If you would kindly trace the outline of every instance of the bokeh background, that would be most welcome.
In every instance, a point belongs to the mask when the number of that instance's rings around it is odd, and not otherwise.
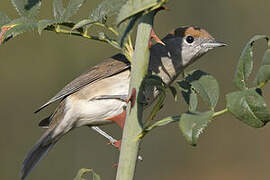
[[[41,135],[44,130],[37,127],[39,120],[46,116],[55,108],[55,104],[38,114],[33,113],[37,108],[54,95],[67,83],[92,66],[117,52],[108,45],[101,43],[76,37],[59,35],[45,31],[40,37],[37,32],[30,32],[17,37],[0,47],[0,169],[0,180],[19,179],[19,173],[23,159],[28,151]],[[228,113],[214,120],[200,139],[197,147],[191,147],[185,140],[176,124],[172,124],[166,127],[156,129],[144,138],[140,153],[145,159],[137,165],[136,179],[145,180],[165,180],[170,179],[193,180],[252,180],[256,179],[263,180],[270,180],[270,140],[270,125],[260,129],[253,129],[234,118]],[[232,80],[239,55],[246,42],[255,34],[270,34],[269,10],[270,0],[249,1],[243,0],[205,0],[201,1],[189,0],[170,0],[167,6],[169,11],[160,12],[156,17],[155,27],[157,34],[162,37],[173,28],[184,25],[197,25],[206,29],[218,40],[228,43],[228,47],[215,50],[190,67],[189,69],[198,68],[211,73],[217,78],[220,84],[221,96],[217,109],[222,110],[225,105],[225,94],[234,90]],[[118,161],[119,152],[112,147],[106,144],[105,139],[88,128],[84,127],[75,130],[62,139],[41,162],[28,178],[29,180],[68,179],[73,179],[78,169],[83,167],[92,168],[101,175],[103,180],[115,179],[116,170],[112,165]],[[160,114],[159,118],[186,111],[187,107],[181,102],[175,103],[169,94],[167,103]],[[99,1],[88,0],[74,19],[79,20],[87,16]],[[12,18],[18,17],[9,0],[0,2],[0,11],[4,11]],[[52,17],[51,0],[43,1],[40,18],[47,19]],[[256,44],[255,50],[256,68],[258,68],[265,46],[265,42],[261,41]],[[104,128],[119,139],[122,133],[118,127],[112,125]],[[266,100],[270,106],[269,84],[263,89]]]

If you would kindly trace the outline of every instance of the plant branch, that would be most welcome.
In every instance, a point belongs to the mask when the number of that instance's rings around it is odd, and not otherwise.
[[[131,107],[131,103],[129,103],[127,110],[127,116],[124,128],[120,155],[118,169],[117,173],[116,180],[132,180],[134,176],[135,169],[137,160],[140,143],[140,141],[135,138],[143,131],[142,125],[143,107],[144,106],[137,101],[141,85],[147,73],[149,61],[149,56],[150,56],[148,44],[150,37],[150,33],[152,28],[154,13],[153,12],[141,17],[139,21],[136,40],[135,49],[132,59],[131,78],[129,89],[129,95],[136,96],[134,106]]]
[[[65,29],[63,29],[59,26],[54,27],[56,28],[47,28],[44,30],[55,32],[60,34],[73,35],[82,37],[88,39],[95,40],[107,43],[118,49],[121,49],[118,43],[117,42],[117,41],[110,39],[106,37],[102,37],[102,38],[98,36],[94,36],[88,35],[87,31],[85,32],[74,31]]]
[[[112,32],[114,35],[118,36],[119,34],[113,27],[107,26],[108,25],[101,23],[97,22],[93,24],[99,26],[100,26],[105,28]]]
[[[129,35],[128,34],[127,41],[124,45],[123,54],[124,52],[124,54],[130,62],[132,62],[133,50],[134,52],[133,48],[134,50],[132,43],[131,36]]]
[[[213,116],[214,117],[221,115],[229,111],[228,110],[227,108],[225,109],[214,113]]]

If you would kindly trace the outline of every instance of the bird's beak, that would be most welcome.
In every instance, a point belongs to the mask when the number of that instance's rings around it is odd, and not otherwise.
[[[219,47],[227,46],[227,44],[222,42],[219,42],[215,40],[210,39],[212,40],[209,40],[205,42],[202,43],[202,46],[205,48],[209,49],[213,49]]]

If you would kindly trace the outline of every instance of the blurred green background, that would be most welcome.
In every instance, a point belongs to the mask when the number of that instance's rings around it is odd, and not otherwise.
[[[30,32],[17,37],[0,47],[0,117],[1,121],[0,132],[0,180],[19,179],[21,164],[26,154],[42,134],[43,130],[37,127],[39,121],[53,110],[56,104],[37,114],[32,114],[36,109],[59,91],[68,82],[101,60],[112,55],[117,52],[108,45],[101,43],[76,37],[59,35],[45,31],[40,37],[37,32]],[[229,113],[215,119],[200,139],[197,147],[191,147],[185,140],[176,124],[154,130],[144,138],[140,154],[144,157],[143,161],[138,163],[136,175],[136,179],[145,180],[156,179],[160,180],[171,179],[194,180],[223,180],[227,179],[244,180],[255,179],[266,180],[270,179],[269,165],[270,161],[270,125],[260,129],[253,129],[234,118]],[[205,0],[201,1],[189,0],[170,0],[167,6],[170,10],[161,12],[156,16],[155,27],[156,32],[161,37],[174,28],[184,25],[196,25],[206,29],[218,40],[228,43],[228,47],[215,50],[202,58],[188,69],[199,68],[212,74],[218,79],[221,89],[221,96],[217,109],[222,110],[225,105],[225,93],[235,90],[232,84],[232,80],[239,55],[246,42],[255,34],[270,34],[269,10],[270,0],[251,1],[241,0]],[[30,180],[37,179],[41,180],[56,179],[73,179],[78,169],[83,167],[92,168],[101,175],[103,180],[114,179],[116,171],[112,164],[117,163],[119,154],[113,147],[106,145],[107,141],[102,137],[86,127],[75,130],[62,139],[41,162],[28,178]],[[175,103],[169,95],[168,102],[160,114],[159,118],[174,114],[178,114],[185,111],[187,107],[182,103]],[[82,8],[79,13],[74,19],[78,20],[88,16],[89,12],[99,1],[88,0]],[[0,11],[4,11],[12,18],[18,17],[9,0],[0,2]],[[44,1],[39,19],[52,18],[51,6],[52,1]],[[256,68],[258,67],[265,47],[265,42],[260,41],[255,48]],[[122,131],[117,127],[112,125],[103,128],[119,139]],[[264,91],[266,102],[270,105],[269,84]]]

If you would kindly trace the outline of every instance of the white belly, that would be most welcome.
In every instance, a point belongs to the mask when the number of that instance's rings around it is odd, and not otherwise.
[[[99,125],[111,123],[111,121],[106,119],[115,116],[123,112],[124,105],[125,107],[127,102],[117,99],[110,99],[92,100],[95,98],[100,96],[109,95],[127,95],[128,93],[129,84],[130,76],[129,77],[130,71],[126,71],[116,75],[112,77],[107,78],[86,86],[82,89],[66,98],[66,105],[65,110],[68,111],[65,118],[72,120],[74,126],[78,127],[85,125]]]

